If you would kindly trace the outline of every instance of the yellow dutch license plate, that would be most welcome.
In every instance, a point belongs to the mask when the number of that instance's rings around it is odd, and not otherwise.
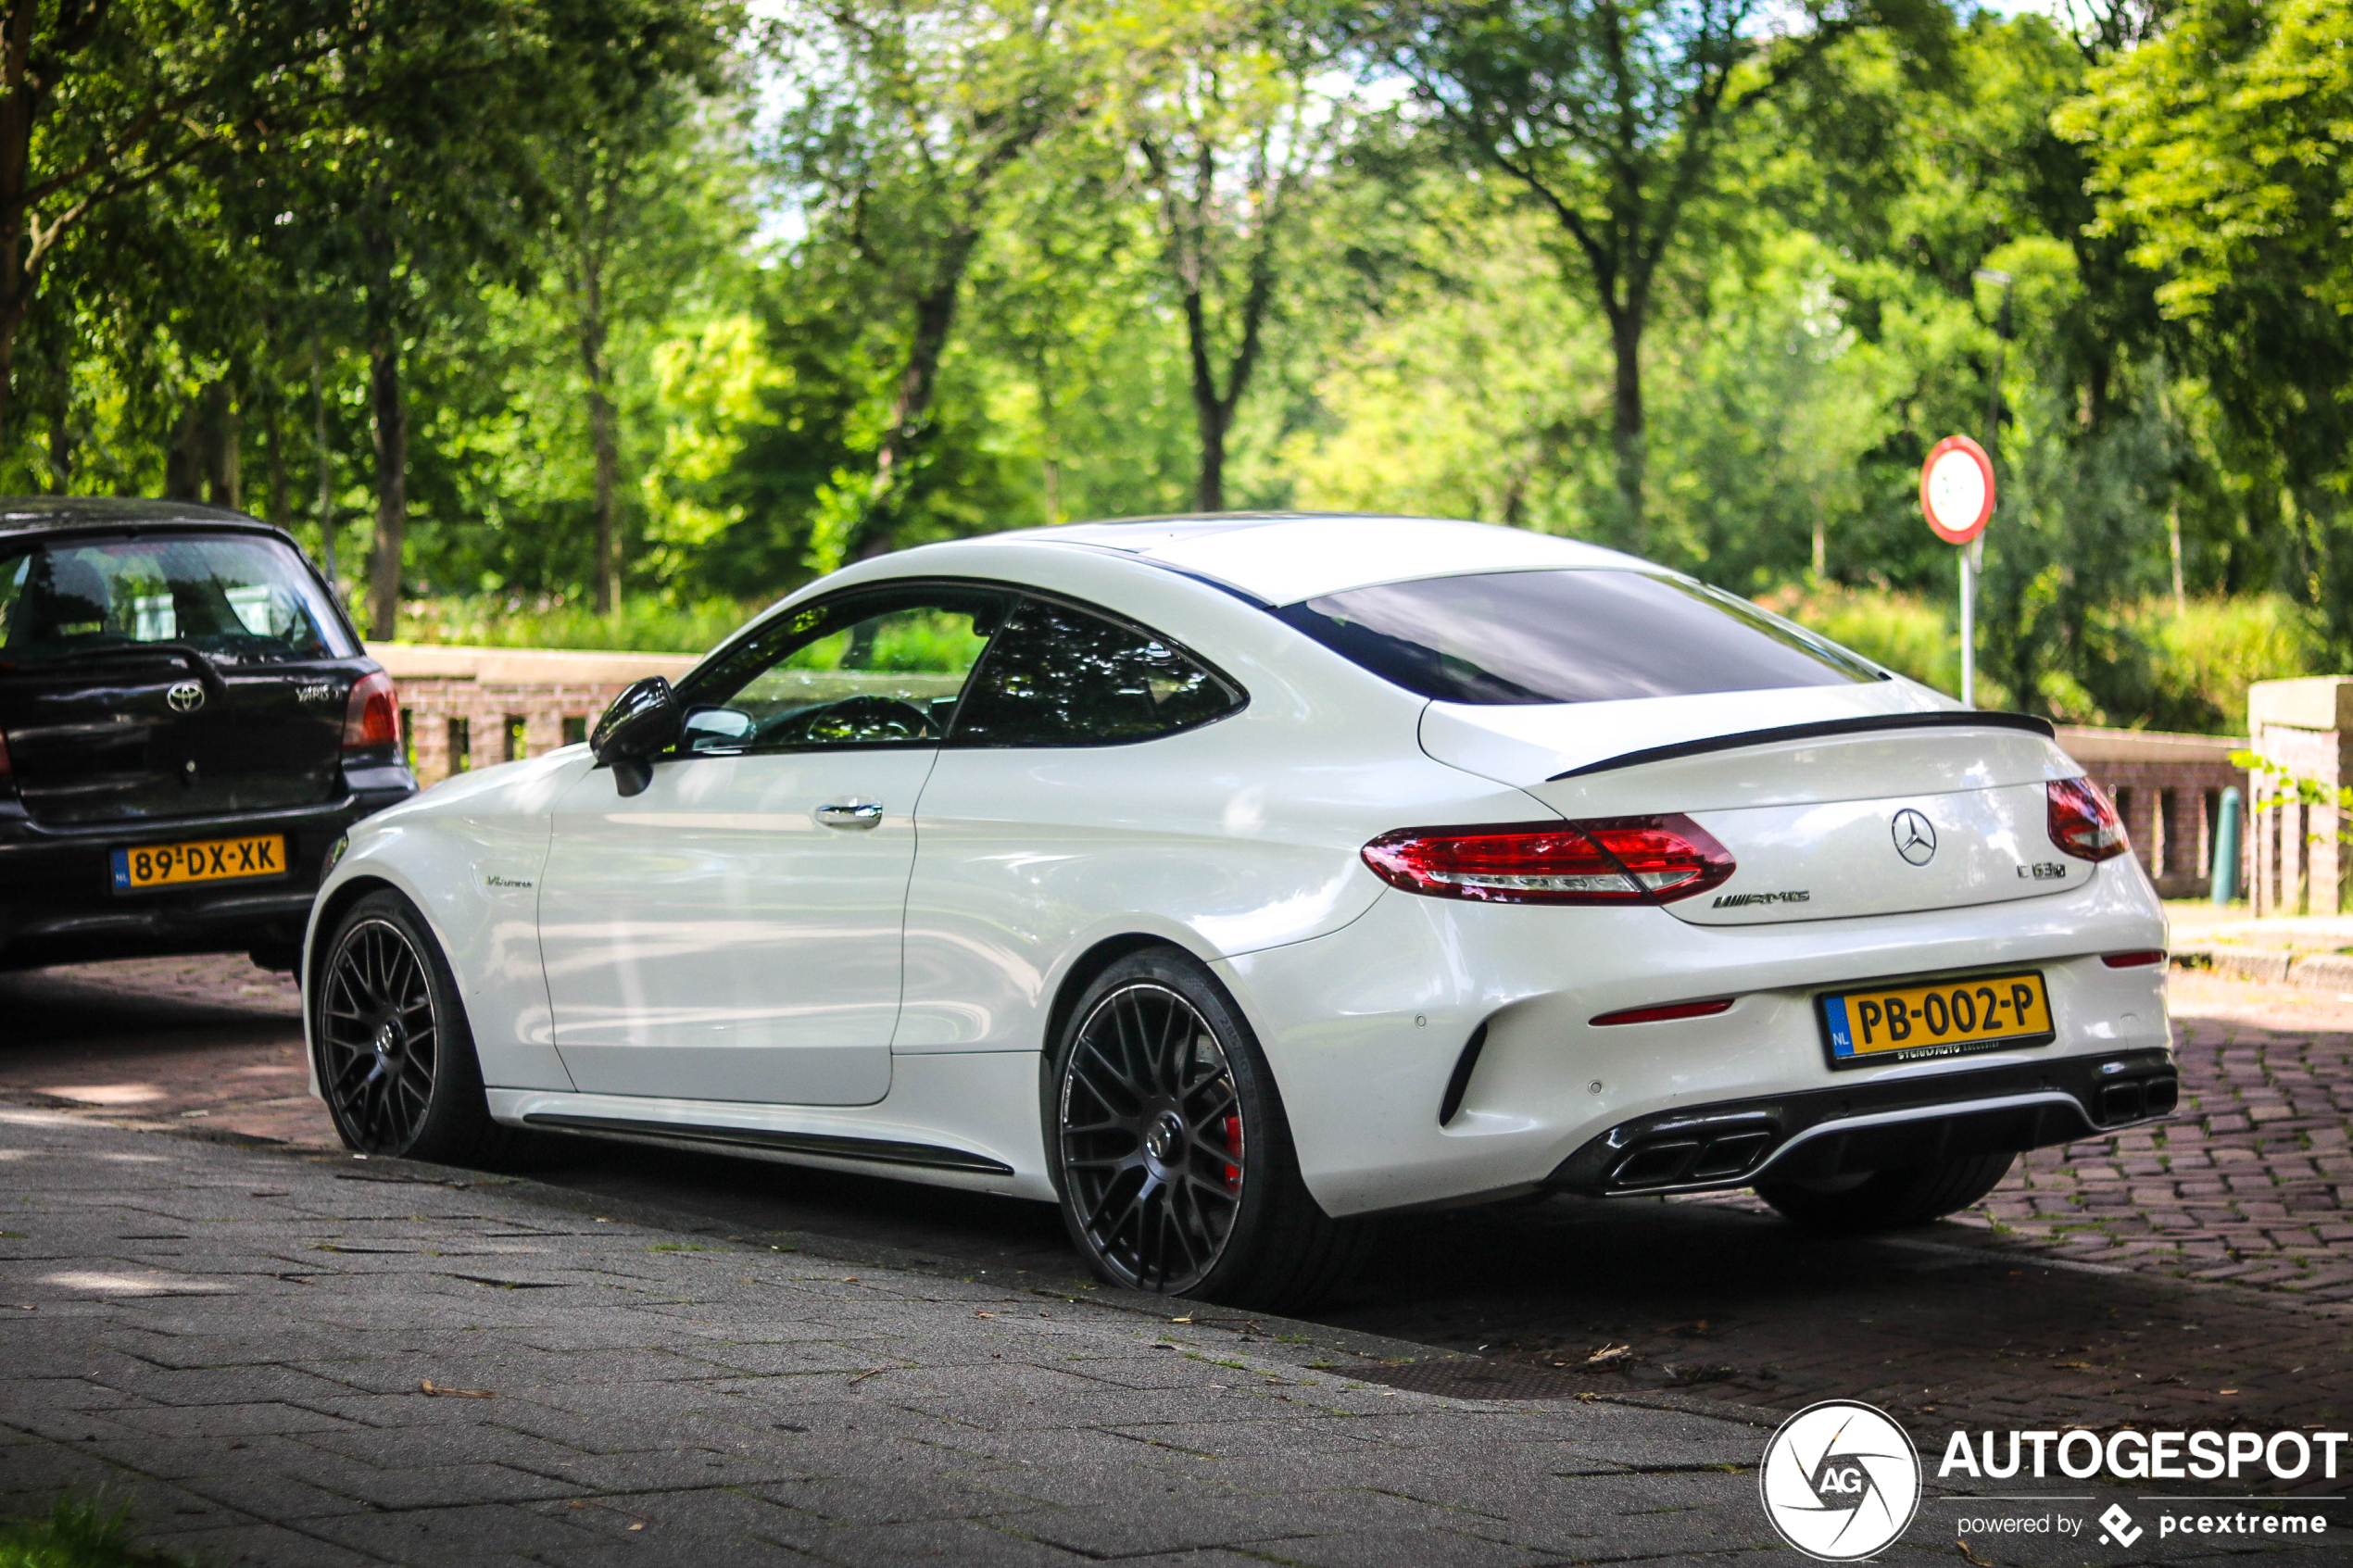
[[[1845,1068],[1879,1061],[1946,1056],[2005,1047],[2020,1047],[2048,1044],[2056,1037],[2044,977],[2035,971],[1822,995],[1818,1001],[1831,1067]]]
[[[116,892],[130,892],[190,884],[281,876],[286,872],[286,842],[282,834],[115,849],[112,853],[112,881]]]

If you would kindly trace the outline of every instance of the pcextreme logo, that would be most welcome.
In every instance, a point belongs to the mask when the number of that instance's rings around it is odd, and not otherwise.
[[[1874,1406],[1832,1399],[1807,1407],[1781,1424],[1767,1446],[1760,1474],[1760,1494],[1768,1521],[1793,1548],[1821,1562],[1847,1562],[1872,1556],[1900,1537],[1912,1521],[1921,1499],[1922,1482],[1919,1461],[1907,1434]]]

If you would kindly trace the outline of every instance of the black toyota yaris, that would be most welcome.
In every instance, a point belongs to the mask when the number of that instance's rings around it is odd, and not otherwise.
[[[0,497],[0,968],[181,952],[246,951],[266,967],[292,968],[326,856],[355,820],[415,794],[416,781],[400,756],[394,684],[363,647],[324,582],[285,533],[237,513],[168,501]]]

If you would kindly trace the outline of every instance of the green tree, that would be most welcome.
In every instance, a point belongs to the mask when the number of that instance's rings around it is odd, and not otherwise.
[[[1607,325],[1613,365],[1611,424],[1618,529],[1638,547],[1642,541],[1646,462],[1642,349],[1663,270],[1694,212],[1719,196],[1728,142],[1744,118],[1794,81],[1831,44],[1862,23],[1865,12],[1806,3],[1802,30],[1775,43],[1760,0],[1444,0],[1399,7],[1368,37],[1372,47],[1410,81],[1418,102],[1477,170],[1504,176],[1554,220],[1565,241],[1564,265],[1578,273]],[[1931,28],[1943,13],[1922,6],[1919,25]]]
[[[1261,363],[1267,332],[1282,309],[1289,272],[1320,260],[1297,254],[1294,245],[1307,208],[1332,176],[1355,115],[1349,98],[1318,88],[1333,73],[1281,13],[1245,5],[1178,7],[1144,14],[1164,30],[1159,44],[1141,56],[1141,81],[1126,104],[1122,128],[1135,147],[1164,262],[1182,316],[1200,456],[1195,504],[1204,512],[1225,509],[1227,444],[1237,412]]]
[[[797,16],[779,43],[799,95],[783,135],[786,173],[804,187],[809,221],[834,231],[870,270],[899,322],[903,344],[865,470],[840,470],[824,498],[812,559],[821,567],[888,550],[899,541],[973,258],[988,230],[991,209],[1009,173],[1045,136],[1091,110],[1097,95],[1087,65],[1086,18],[1066,0],[1025,6],[1007,0],[845,0],[827,10]]]
[[[2263,574],[2233,572],[2242,590],[2284,583],[2327,610],[2339,649],[2353,644],[2353,539],[2347,536],[2343,496],[2353,470],[2353,10],[2341,0],[2188,0],[2148,42],[2105,61],[2057,123],[2082,145],[2098,201],[2098,228],[2146,270],[2184,363],[2221,411],[2226,462],[2245,497],[2245,528],[2278,541]]]

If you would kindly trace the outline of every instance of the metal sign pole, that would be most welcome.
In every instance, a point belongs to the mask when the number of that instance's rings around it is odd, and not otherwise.
[[[1961,671],[1959,697],[1964,707],[1974,707],[1974,656],[1973,649],[1975,575],[1976,541],[1959,547],[1960,638]]]
[[[1976,442],[1958,434],[1939,442],[1930,452],[1921,470],[1920,505],[1933,534],[1944,542],[1958,546],[1961,661],[1960,703],[1974,708],[1974,604],[1976,584],[1982,569],[1983,531],[1994,509],[1995,489],[1991,461]]]

